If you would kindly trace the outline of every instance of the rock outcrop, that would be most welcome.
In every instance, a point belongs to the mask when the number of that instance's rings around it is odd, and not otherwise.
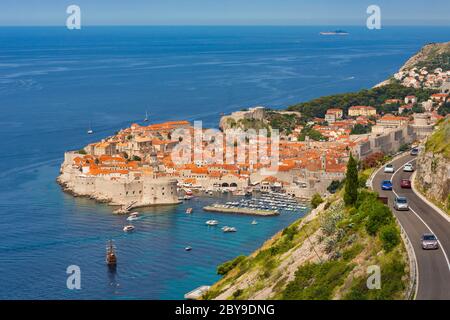
[[[450,191],[450,118],[448,118],[439,124],[433,134],[428,139],[423,150],[418,157],[417,160],[416,186],[431,200],[438,203],[442,207],[448,209],[450,205],[449,201]]]

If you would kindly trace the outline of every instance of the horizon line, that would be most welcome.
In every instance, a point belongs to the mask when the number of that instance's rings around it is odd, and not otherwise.
[[[357,27],[366,28],[366,25],[362,24],[83,24],[82,27],[152,27]],[[389,27],[450,27],[450,24],[383,24],[381,31],[384,26]],[[46,24],[32,25],[21,25],[9,24],[1,25],[0,23],[0,28],[5,27],[61,27],[65,28],[67,26],[64,24],[52,24],[44,25]]]

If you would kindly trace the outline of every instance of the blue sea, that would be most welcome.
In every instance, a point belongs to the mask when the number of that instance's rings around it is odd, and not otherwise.
[[[394,27],[373,31],[356,27],[345,28],[350,36],[325,37],[318,34],[330,27],[89,27],[71,31],[58,27],[3,28],[0,33],[0,299],[182,299],[184,294],[197,286],[212,284],[220,278],[216,273],[217,265],[238,255],[251,253],[274,234],[302,216],[305,212],[283,214],[277,217],[258,218],[259,225],[251,225],[252,217],[206,213],[200,208],[215,199],[198,198],[180,206],[143,209],[143,218],[135,223],[136,233],[122,233],[125,217],[115,216],[107,205],[65,194],[55,182],[64,151],[79,148],[143,119],[147,109],[152,122],[183,119],[203,120],[204,126],[216,126],[221,113],[258,105],[279,108],[320,96],[368,88],[387,78],[424,44],[449,40],[450,28]],[[115,239],[119,263],[116,273],[108,272],[104,260],[107,239]],[[77,264],[81,270],[81,290],[69,290],[66,286],[66,267]],[[216,219],[239,230],[234,234],[225,234],[204,224],[207,219]],[[194,207],[193,215],[184,214],[187,207]],[[86,131],[91,124],[95,134],[87,136]],[[185,246],[193,246],[193,251],[185,252]]]

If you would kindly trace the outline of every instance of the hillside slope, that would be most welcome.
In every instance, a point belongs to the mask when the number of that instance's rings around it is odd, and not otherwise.
[[[419,68],[426,67],[429,71],[439,67],[445,70],[450,70],[450,42],[446,42],[444,43],[433,43],[426,45],[417,53],[408,60],[402,67],[399,71],[406,71],[411,69],[415,67]]]
[[[337,195],[321,205],[305,218],[298,221],[276,235],[253,254],[245,258],[241,257],[234,263],[228,263],[229,269],[225,276],[211,288],[204,298],[209,299],[346,299],[405,299],[409,276],[408,259],[392,215],[389,209],[378,201],[374,193],[363,191],[357,205],[351,208],[345,207],[341,196]],[[381,270],[381,290],[369,290],[366,285],[368,276],[367,267],[377,265]]]

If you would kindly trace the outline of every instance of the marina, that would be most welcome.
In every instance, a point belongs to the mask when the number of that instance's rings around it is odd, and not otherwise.
[[[252,215],[269,216],[279,215],[282,212],[298,212],[307,209],[306,204],[301,204],[294,198],[288,195],[281,193],[269,192],[271,193],[263,193],[257,197],[247,197],[243,198],[238,201],[229,201],[225,203],[216,203],[204,207],[203,210],[213,212],[231,213]]]

